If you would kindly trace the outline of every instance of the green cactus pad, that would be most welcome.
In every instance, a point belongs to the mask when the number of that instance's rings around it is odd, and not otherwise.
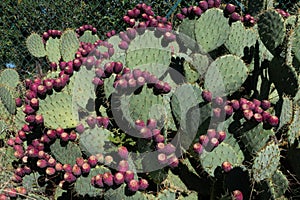
[[[271,178],[277,169],[279,164],[280,164],[280,151],[278,145],[277,146],[274,142],[269,144],[261,150],[258,153],[254,160],[252,168],[252,174],[255,181],[258,182],[264,180],[268,178]]]
[[[178,38],[181,44],[182,45],[183,45],[187,48],[194,52],[198,50],[198,45],[196,41],[195,30],[195,26],[196,20],[194,20],[184,19],[181,23],[179,27],[179,31]]]
[[[183,84],[175,90],[171,98],[171,103],[172,111],[175,117],[180,124],[181,128],[186,131],[186,117],[189,109],[193,107],[198,105],[201,101],[203,101],[201,97],[202,90],[199,88],[195,87],[190,84]],[[202,121],[197,123],[200,124],[204,122]]]
[[[82,67],[79,72],[73,75],[72,78],[72,85],[70,89],[71,91],[72,89],[72,108],[74,115],[74,116],[78,116],[80,118],[79,114],[78,112],[83,109],[86,111],[91,112],[95,111],[95,102],[94,102],[96,97],[95,94],[95,87],[93,83],[92,84],[92,80],[95,75],[94,71],[92,70],[88,70],[84,67]]]
[[[116,35],[111,37],[107,40],[106,41],[111,44],[112,44],[114,49],[114,53],[112,57],[110,57],[109,61],[119,61],[125,64],[125,50],[120,49],[118,46],[121,41],[121,40],[118,35]]]
[[[6,85],[10,87],[10,88],[14,88],[17,87],[17,86],[20,82],[19,74],[15,71],[17,70],[11,69],[7,69],[3,70],[0,74],[0,84]]]
[[[277,170],[273,175],[269,183],[270,191],[274,199],[278,199],[278,198],[282,197],[288,188],[289,187],[289,183],[287,178],[281,171]]]
[[[298,80],[298,76],[293,66],[285,64],[285,60],[279,57],[274,57],[271,62],[268,69],[270,80],[274,83],[279,94],[280,95],[281,95],[285,94],[290,96],[293,97],[295,96],[298,90],[299,85]]]
[[[209,52],[221,46],[228,38],[230,31],[230,27],[228,23],[228,19],[224,17],[223,12],[222,10],[216,8],[212,8],[203,13],[200,18],[196,21],[195,26],[195,30],[196,40],[198,44],[199,44],[201,49],[203,49],[207,52]]]
[[[88,30],[86,31],[85,31],[83,35],[79,38],[80,42],[90,43],[93,44],[100,39],[99,38],[97,35],[93,35],[92,32],[93,31]]]
[[[258,22],[258,29],[259,35],[264,44],[267,48],[269,50],[272,52],[280,45],[282,44],[284,39],[286,30],[284,22],[284,20],[280,14],[276,11],[274,10],[268,10],[260,14]]]
[[[122,184],[121,186],[115,189],[110,188],[109,190],[105,191],[104,196],[104,200],[139,200],[149,200],[151,197],[142,192],[138,191],[136,192],[132,195],[126,195],[128,189],[127,189],[125,184]]]
[[[198,79],[199,81],[200,75],[196,69],[190,64],[188,62],[184,62],[183,66],[184,68],[184,72],[185,78],[188,83],[196,83]]]
[[[267,130],[263,129],[263,125],[261,124],[256,125],[258,126],[252,127],[253,126],[249,123],[245,122],[243,125],[245,132],[241,133],[242,134],[240,139],[245,146],[248,151],[249,152],[254,154],[255,153],[262,149],[265,146],[269,139],[269,137],[274,135],[275,133],[271,130]]]
[[[95,168],[92,168],[88,176],[86,177],[80,176],[76,181],[74,185],[74,188],[77,194],[84,196],[87,195],[90,197],[103,197],[105,188],[95,188],[95,187],[91,185],[91,178],[99,174],[104,174],[105,172],[109,172],[111,171],[107,168],[102,166],[99,166]]]
[[[33,56],[38,57],[42,57],[46,56],[46,53],[43,41],[41,35],[40,37],[37,33],[33,33],[28,37],[26,41],[26,45],[28,50]]]
[[[22,186],[29,190],[26,192],[33,193],[31,192],[40,193],[44,193],[46,188],[46,186],[40,186],[38,182],[38,179],[40,176],[38,172],[33,172],[35,173],[32,173],[23,177]],[[38,199],[40,199],[39,197]]]
[[[254,16],[255,16],[260,13],[264,10],[269,8],[273,8],[273,0],[251,0],[253,1],[249,1],[248,4],[249,14],[253,15]]]
[[[7,110],[10,114],[15,114],[16,110],[16,106],[13,94],[12,95],[12,90],[11,92],[9,87],[8,89],[8,87],[4,85],[0,85],[0,99],[3,104]]]
[[[278,130],[285,125],[288,124],[292,121],[293,113],[293,104],[292,100],[291,100],[287,97],[283,97],[283,101],[281,110],[280,115]]]
[[[300,43],[300,23],[298,23],[292,35],[292,45],[293,45],[292,49],[294,53],[296,59],[300,62],[300,47],[299,49]]]
[[[196,70],[201,78],[203,78],[205,73],[206,73],[209,66],[210,62],[208,55],[206,55],[198,53],[193,53],[195,54],[191,54],[191,63],[192,67]]]
[[[72,60],[75,58],[75,54],[78,49],[80,44],[75,32],[72,30],[68,30],[64,32],[61,37],[61,43],[60,50],[63,60],[67,62]]]
[[[175,192],[171,190],[166,189],[164,190],[159,192],[157,196],[157,199],[162,200],[171,200],[176,199],[176,194]]]
[[[40,105],[38,113],[42,114],[44,118],[44,123],[47,128],[49,128],[56,129],[57,127],[68,128],[72,128],[76,127],[78,120],[77,122],[78,117],[75,112],[74,114],[72,111],[72,96],[63,92],[58,93],[54,92],[53,94],[48,96],[45,100],[40,100]]]
[[[289,130],[287,134],[288,136],[288,140],[291,145],[294,144],[295,140],[297,140],[300,136],[300,123],[299,125],[300,117],[300,111],[299,107],[296,107],[293,120],[289,127]]]
[[[57,160],[63,164],[70,164],[72,165],[76,163],[76,158],[81,157],[82,157],[82,154],[80,149],[78,145],[72,142],[68,142],[66,145],[62,145],[60,140],[58,139],[50,146],[51,152],[51,153]]]
[[[251,28],[246,29],[243,24],[243,23],[239,21],[234,23],[233,23],[230,30],[230,34],[228,38],[228,40],[226,40],[225,45],[230,52],[230,53],[241,57],[244,56],[244,50],[246,47],[251,48],[249,47],[255,46],[256,41],[258,36],[255,30]]]
[[[81,134],[80,135],[80,139],[79,144],[80,146],[87,155],[95,155],[99,153],[105,154],[106,153],[105,145],[110,142],[109,139],[110,135],[111,137],[113,133],[108,130],[101,127],[100,129],[97,125],[95,128],[91,129],[87,127],[86,127],[85,131]]]
[[[61,58],[60,49],[60,44],[61,40],[57,38],[53,39],[54,38],[49,38],[46,44],[47,57],[51,63],[52,62],[58,63]]]
[[[214,97],[219,96],[225,96],[229,95],[233,93],[239,89],[246,79],[248,75],[248,69],[244,62],[239,57],[232,55],[226,55],[218,58],[213,62],[211,63],[205,76],[205,88],[210,91],[211,91]]]
[[[200,160],[202,165],[204,169],[210,176],[214,176],[214,172],[217,167],[221,165],[224,161],[228,161],[229,162],[233,165],[238,165],[242,164],[243,160],[243,155],[242,151],[238,151],[234,150],[231,146],[225,143],[222,143],[211,152],[208,152],[204,151],[200,156]]]
[[[14,125],[19,131],[22,127],[25,123],[26,123],[24,119],[25,119],[26,115],[25,114],[22,110],[23,107],[19,107],[19,109],[18,107],[16,113],[13,117]],[[0,107],[0,113],[3,115],[1,111],[1,106]],[[1,105],[1,102],[0,104]]]

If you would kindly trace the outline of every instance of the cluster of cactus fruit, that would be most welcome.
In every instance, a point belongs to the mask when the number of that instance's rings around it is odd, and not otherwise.
[[[36,175],[43,178],[43,185],[49,185],[55,189],[53,196],[57,198],[74,193],[81,198],[94,197],[109,199],[195,199],[199,197],[214,199],[284,199],[293,195],[288,189],[292,185],[288,183],[289,170],[299,176],[299,165],[291,164],[293,160],[288,160],[286,151],[293,156],[298,152],[300,105],[299,79],[300,52],[299,48],[300,34],[299,15],[290,15],[284,11],[270,7],[257,13],[249,9],[249,14],[243,13],[233,4],[222,4],[217,0],[207,0],[186,8],[176,15],[180,22],[176,31],[167,18],[155,15],[150,6],[143,3],[138,4],[122,18],[129,28],[119,33],[113,30],[106,34],[106,40],[99,40],[97,29],[90,25],[84,25],[75,30],[69,29],[64,31],[50,30],[41,35],[32,33],[25,42],[29,51],[34,57],[45,57],[49,63],[49,71],[45,76],[25,80],[21,85],[18,75],[14,70],[4,70],[0,75],[0,108],[3,113],[3,123],[9,124],[16,134],[7,140],[7,144],[13,148],[16,159],[14,174],[11,179],[17,188],[8,188],[0,194],[0,199],[25,195]]]

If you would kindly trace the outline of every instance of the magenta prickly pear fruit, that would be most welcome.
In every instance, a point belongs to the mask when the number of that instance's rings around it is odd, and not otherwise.
[[[209,141],[209,143],[207,147],[207,150],[211,151],[212,150],[218,146],[219,144],[219,140],[216,138],[211,138]]]
[[[39,100],[37,98],[33,98],[30,100],[30,104],[31,108],[26,105],[25,104],[25,108],[23,108],[28,110],[26,111],[24,112],[27,112],[29,114],[33,113],[34,111],[31,109],[38,110],[39,106]],[[27,107],[29,108],[26,108]]]
[[[169,155],[175,152],[176,148],[172,143],[167,143],[163,149],[163,152],[168,155]]]
[[[104,160],[104,164],[108,166],[112,164],[113,160],[113,157],[109,155],[108,155],[106,156],[105,156]]]
[[[129,46],[127,42],[122,40],[119,44],[118,46],[120,49],[127,50]]]
[[[82,157],[78,157],[77,159],[76,157],[76,163],[79,167],[83,167],[82,166],[85,162],[85,161]]]
[[[73,164],[75,165],[72,167],[72,172],[76,177],[77,175],[77,177],[81,175],[81,170],[80,166],[76,165],[78,164]]]
[[[232,166],[230,162],[226,161],[224,162],[223,162],[221,166],[225,173],[226,172],[227,173],[232,170],[233,167]]]
[[[207,1],[208,5],[208,8],[213,8],[214,6],[214,0],[209,0]]]
[[[231,101],[231,106],[232,106],[234,110],[239,110],[240,106],[240,104],[238,100],[234,99],[232,100]]]
[[[263,121],[263,118],[261,114],[259,113],[255,113],[253,116],[253,117],[255,120],[255,121],[259,123]]]
[[[67,142],[69,141],[69,134],[67,132],[63,132],[60,136],[60,137],[62,141]]]
[[[127,170],[124,174],[124,179],[126,183],[130,183],[129,182],[134,179],[134,172],[130,170]]]
[[[41,114],[37,114],[35,117],[35,123],[38,124],[43,124],[44,122],[43,116]]]
[[[211,92],[207,90],[203,90],[202,92],[202,96],[203,100],[207,102],[211,102],[212,100],[212,96]]]
[[[116,172],[118,173],[114,174],[114,182],[116,185],[120,185],[120,184],[124,183],[124,174],[120,172]]]
[[[64,176],[64,180],[69,183],[72,183],[76,181],[76,177],[70,172],[65,172]]]
[[[193,147],[194,152],[198,154],[202,154],[203,150],[203,146],[198,142],[194,144]]]
[[[241,16],[236,12],[233,12],[230,16],[230,20],[233,22],[235,22],[241,20]]]
[[[11,146],[12,148],[15,144],[14,139],[13,138],[9,138],[7,141],[7,145]]]
[[[214,99],[214,103],[218,106],[222,106],[224,103],[224,101],[222,97],[217,97]]]
[[[271,115],[267,120],[267,121],[271,126],[276,127],[278,125],[279,121],[278,117],[273,115]]]
[[[129,164],[128,164],[127,160],[121,160],[118,164],[118,171],[122,172],[126,172],[129,168]]]
[[[169,166],[172,168],[174,168],[178,166],[179,162],[178,158],[174,155],[175,156],[171,156],[168,160]]]
[[[105,83],[104,82],[101,78],[97,77],[94,77],[92,81],[92,83],[96,86],[101,86]]]
[[[148,127],[144,127],[140,129],[140,133],[142,137],[143,138],[148,139],[152,137],[152,133],[151,129],[148,128]]]
[[[35,108],[34,110],[30,105],[25,105],[23,109],[23,112],[27,115],[33,114],[35,112]]]
[[[144,190],[148,188],[149,184],[147,180],[145,179],[140,179],[139,182],[139,190]]]
[[[269,109],[271,105],[270,101],[266,100],[262,100],[261,103],[261,107],[264,111],[265,110]]]
[[[227,116],[231,116],[233,113],[233,107],[229,105],[225,105],[224,108],[225,112]]]
[[[104,184],[109,185],[107,186],[112,186],[114,182],[114,178],[112,174],[109,172],[105,172],[102,177],[103,179]]]
[[[165,144],[161,142],[160,142],[156,144],[156,148],[158,152],[163,152],[164,147],[165,149]]]
[[[58,171],[62,171],[63,169],[63,165],[60,163],[56,163],[55,166],[55,170]]]
[[[202,11],[206,11],[208,9],[208,5],[207,1],[200,1],[199,3],[199,7],[200,7]]]
[[[218,138],[219,142],[220,143],[224,141],[226,137],[226,132],[224,131],[218,131],[216,137]]]
[[[256,107],[261,106],[261,101],[257,99],[253,99],[252,102]]]
[[[82,164],[84,165],[81,166],[82,173],[87,174],[90,172],[91,168],[89,163],[86,162]]]
[[[142,128],[146,126],[144,121],[139,119],[135,121],[135,126],[137,130],[141,130]]]
[[[77,133],[81,134],[82,133],[83,133],[85,129],[83,124],[81,123],[77,125],[75,131],[76,129]]]
[[[162,133],[161,132],[159,129],[153,129],[152,132],[152,136],[154,137]]]
[[[123,64],[120,62],[115,62],[113,70],[114,73],[119,74],[123,69]]]
[[[144,77],[138,77],[136,81],[137,81],[137,85],[139,86],[143,86],[144,85],[146,81]]]
[[[222,110],[219,108],[214,108],[213,111],[213,117],[218,118],[222,117],[221,116]]]
[[[233,200],[243,200],[243,196],[242,192],[238,190],[234,190],[232,193]]]
[[[128,151],[126,147],[124,146],[122,146],[118,148],[118,155],[119,155],[121,159],[127,160],[128,158]]]
[[[250,105],[249,107],[248,103],[244,103],[246,104],[241,104],[241,110],[250,110]]]
[[[36,163],[39,168],[43,168],[47,167],[47,161],[43,159],[41,159],[36,162],[38,163]]]
[[[66,172],[72,172],[72,166],[69,164],[64,164],[63,166],[63,170]]]
[[[135,88],[137,84],[136,85],[136,80],[134,78],[130,78],[128,81],[128,86],[131,88]]]
[[[236,9],[235,5],[231,4],[227,4],[224,11],[227,13],[225,14],[230,14],[234,13]]]
[[[215,129],[208,129],[207,131],[207,135],[209,139],[216,137],[216,133],[217,134]]]
[[[56,170],[52,167],[47,167],[45,172],[46,172],[47,175],[51,176],[55,174]]]
[[[90,128],[94,128],[96,124],[97,121],[96,121],[95,117],[91,116],[89,116],[86,121]]]
[[[109,62],[105,64],[104,67],[104,71],[107,77],[109,77],[113,72],[115,63],[113,62]]]
[[[48,164],[47,165],[51,167],[55,167],[56,163],[56,160],[54,158],[50,157],[47,162]]]
[[[96,166],[98,161],[95,155],[91,155],[88,159],[88,163],[89,163],[91,167],[95,167]]]
[[[126,31],[127,35],[130,40],[133,40],[136,36],[137,33],[135,29],[133,28],[128,28]]]
[[[209,140],[208,136],[206,135],[202,135],[200,136],[199,137],[199,141],[201,145],[206,146],[208,144]]]
[[[32,123],[35,122],[35,115],[28,115],[25,117],[25,121],[28,123]]]
[[[272,115],[268,112],[266,111],[264,111],[261,113],[263,118],[263,122],[266,122],[264,123],[268,122],[268,118]]]
[[[176,39],[176,35],[174,35],[174,34],[170,32],[165,32],[167,33],[164,33],[163,37],[164,41],[169,42],[175,41]],[[200,8],[199,9],[200,11]]]
[[[200,16],[203,12],[200,7],[194,6],[193,5],[193,10],[192,8],[193,13],[197,16]]]
[[[243,111],[243,116],[244,114],[245,119],[250,120],[253,116],[253,111],[249,109],[247,109]]]
[[[159,153],[157,157],[159,163],[163,165],[166,164],[168,164],[166,163],[168,162],[167,155],[163,153]]]
[[[182,21],[185,17],[183,14],[179,13],[177,14],[176,15],[177,19],[181,20]]]
[[[139,187],[139,182],[136,180],[132,179],[128,184],[128,189],[133,192],[134,192],[138,191]]]
[[[96,187],[100,187],[100,188],[104,187],[103,179],[103,175],[101,174],[99,174],[95,176],[94,179],[94,184]]]
[[[21,107],[22,105],[22,99],[18,97],[19,98],[15,98],[15,103],[17,107]]]
[[[264,111],[260,106],[256,106],[258,107],[255,107],[253,111],[256,113],[258,113],[262,114]]]
[[[148,119],[147,122],[147,127],[152,130],[156,128],[157,124],[157,120],[155,119]]]
[[[56,132],[57,131],[53,130],[49,129],[46,133],[47,136],[51,139],[55,139],[57,137]]]
[[[155,136],[154,137],[155,142],[159,143],[160,142],[164,142],[165,141],[165,137],[161,134],[159,134]]]

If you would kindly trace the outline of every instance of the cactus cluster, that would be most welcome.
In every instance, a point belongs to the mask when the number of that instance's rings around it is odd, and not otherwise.
[[[0,106],[5,124],[13,117],[12,130],[16,133],[7,139],[7,144],[13,149],[15,158],[15,170],[11,179],[16,187],[1,191],[0,198],[15,197],[17,192],[23,196],[33,183],[35,175],[44,186],[53,188],[55,198],[68,198],[139,199],[194,199],[198,197],[206,199],[286,199],[294,194],[289,190],[290,170],[299,177],[299,166],[287,163],[286,152],[297,152],[299,140],[299,45],[300,25],[297,21],[289,20],[293,16],[268,4],[268,9],[253,10],[253,2],[248,4],[249,14],[242,13],[234,4],[222,4],[216,0],[207,0],[186,8],[176,15],[180,21],[176,28],[167,18],[155,15],[150,6],[143,3],[138,4],[122,18],[129,28],[117,34],[114,30],[106,33],[106,40],[100,40],[96,28],[91,25],[84,25],[76,29],[46,31],[41,36],[35,32],[27,38],[26,45],[31,54],[39,58],[43,57],[49,62],[49,72],[44,76],[26,80],[20,85],[18,74],[9,68],[0,73]]]

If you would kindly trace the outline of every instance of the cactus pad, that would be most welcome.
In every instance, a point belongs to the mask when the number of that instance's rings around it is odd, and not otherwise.
[[[81,151],[78,145],[72,142],[69,142],[65,145],[61,145],[60,140],[56,140],[50,147],[51,151],[51,153],[57,160],[63,164],[70,164],[72,165],[76,163],[76,158],[82,156]]]
[[[280,171],[278,169],[273,175],[269,183],[270,191],[274,199],[278,199],[278,198],[282,197],[288,188],[289,184],[287,177]]]
[[[57,38],[53,39],[54,38],[49,38],[49,39],[46,44],[47,57],[51,63],[52,62],[58,63],[61,58],[60,49],[60,44],[61,40]]]
[[[26,41],[26,45],[28,50],[33,56],[38,57],[44,57],[46,54],[45,48],[43,42],[42,37],[35,33],[33,33],[28,37]]]
[[[93,44],[100,39],[99,38],[97,35],[93,35],[92,32],[93,31],[88,30],[86,31],[85,31],[83,35],[79,38],[80,42],[90,43]]]
[[[258,29],[259,35],[261,39],[269,51],[273,52],[280,45],[281,45],[284,39],[286,30],[284,22],[284,20],[280,14],[277,11],[273,10],[268,10],[264,12],[259,16],[258,25]]]
[[[79,43],[80,44],[75,32],[72,30],[68,30],[64,32],[61,37],[61,43],[60,50],[63,60],[67,62],[72,60],[75,58],[75,54],[79,47]]]
[[[200,18],[196,21],[195,26],[196,41],[200,46],[200,48],[206,50],[204,51],[209,52],[211,51],[222,45],[228,38],[230,31],[230,27],[228,23],[228,19],[223,16],[223,11],[219,9],[213,8],[212,8],[203,13]]]
[[[257,182],[264,180],[268,178],[271,178],[273,174],[274,174],[278,167],[280,159],[280,152],[279,148],[276,144],[272,143],[270,143],[264,148],[260,151],[258,153],[255,159],[254,160],[252,168],[252,172],[254,180]]]
[[[77,114],[72,112],[72,96],[63,92],[57,93],[55,92],[44,100],[40,100],[40,107],[38,112],[43,115],[44,119],[44,123],[46,127],[56,129],[57,127],[68,128],[74,128],[77,124],[77,122],[78,116],[75,115]]]
[[[132,195],[126,195],[128,189],[127,189],[125,184],[122,184],[121,186],[115,189],[111,188],[109,190],[105,191],[104,196],[104,200],[120,200],[118,199],[127,200],[132,200],[136,199],[141,200],[147,200],[151,199],[150,194],[149,196],[139,191],[136,192]]]
[[[103,174],[106,172],[110,172],[110,170],[108,168],[101,166],[94,168],[90,171],[88,176],[86,177],[80,176],[77,180],[74,185],[74,188],[77,194],[84,196],[87,195],[90,197],[102,197],[104,193],[104,189],[102,188],[95,188],[95,187],[91,185],[91,179],[92,177],[97,175],[98,174]]]
[[[226,55],[218,58],[213,62],[211,63],[205,76],[205,88],[210,91],[211,91],[214,96],[224,96],[229,95],[239,89],[246,79],[248,75],[248,70],[246,66],[243,61],[239,57],[232,55]]]
[[[6,86],[4,85],[0,85],[0,99],[3,104],[7,110],[10,114],[15,114],[16,110],[16,106],[15,102],[14,97],[11,93],[10,89]]]
[[[230,31],[230,35],[229,36],[227,41],[226,39],[225,45],[231,53],[232,54],[236,55],[241,57],[244,56],[244,50],[246,47],[251,48],[249,47],[255,46],[256,41],[258,36],[255,30],[251,28],[247,29],[244,26],[242,22],[238,21],[238,22],[232,24]]]
[[[300,111],[299,107],[296,107],[293,120],[289,127],[289,130],[287,134],[288,134],[288,140],[291,145],[294,144],[295,140],[297,140],[300,136],[300,123],[299,125],[300,117]]]
[[[202,165],[204,169],[209,175],[214,176],[214,172],[217,167],[221,165],[224,161],[228,161],[229,162],[233,165],[238,165],[242,164],[243,160],[243,155],[242,151],[238,151],[234,150],[231,146],[225,143],[222,143],[211,152],[208,152],[204,151],[200,156],[200,160]]]
[[[296,59],[300,62],[300,47],[299,49],[300,43],[300,23],[298,23],[295,29],[294,29],[292,41],[292,45],[293,45],[292,49],[294,53]]]
[[[178,37],[179,41],[184,47],[188,48],[193,52],[198,50],[198,45],[196,41],[195,30],[195,25],[196,21],[194,20],[184,19],[180,25],[179,28],[179,32]]]
[[[86,154],[91,155],[95,155],[99,153],[105,154],[105,144],[109,142],[109,137],[112,136],[112,132],[111,132],[108,130],[103,128],[99,128],[97,125],[95,128],[91,129],[92,128],[88,128],[81,134],[80,135],[80,140],[79,144],[80,146]]]
[[[293,113],[293,102],[287,97],[283,97],[283,101],[281,110],[280,115],[279,124],[278,129],[279,129],[285,125],[290,123],[292,121]]]
[[[10,69],[7,69],[3,70],[0,74],[0,84],[6,85],[11,88],[15,88],[20,82],[19,75],[16,70]]]

